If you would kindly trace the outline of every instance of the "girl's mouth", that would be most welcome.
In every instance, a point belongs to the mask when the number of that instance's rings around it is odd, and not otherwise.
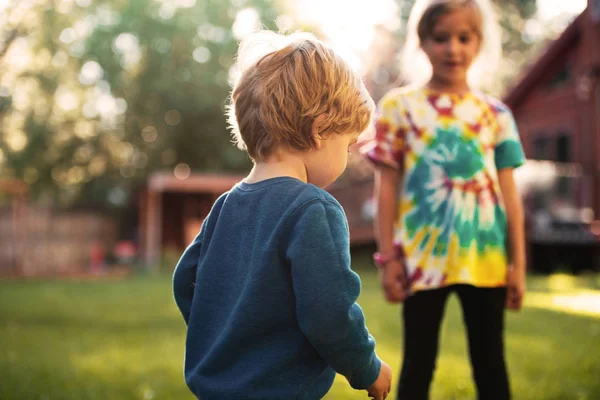
[[[452,69],[457,68],[461,66],[460,62],[454,61],[446,61],[445,63],[444,61],[444,66]]]

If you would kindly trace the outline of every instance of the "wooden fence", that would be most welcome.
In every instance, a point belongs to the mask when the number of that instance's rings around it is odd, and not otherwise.
[[[48,208],[29,205],[15,214],[14,206],[0,206],[0,276],[61,276],[81,273],[89,270],[91,247],[100,243],[104,249],[111,249],[117,240],[117,224],[114,219],[97,213],[58,211]]]

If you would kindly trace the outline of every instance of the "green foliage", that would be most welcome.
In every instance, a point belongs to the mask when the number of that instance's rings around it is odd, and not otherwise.
[[[11,69],[0,74],[0,78],[10,95],[0,97],[0,123],[3,127],[0,137],[0,150],[8,167],[2,174],[21,178],[31,185],[35,197],[45,194],[67,203],[83,200],[102,203],[111,199],[110,190],[116,188],[128,194],[131,188],[143,181],[151,171],[173,167],[183,162],[193,170],[244,170],[250,165],[247,156],[232,146],[223,114],[229,91],[228,72],[233,63],[237,44],[231,28],[238,11],[245,7],[253,7],[262,21],[273,21],[276,14],[272,1],[233,2],[239,6],[217,0],[163,2],[152,0],[101,0],[97,1],[57,1],[55,8],[42,1],[30,6],[14,3],[5,12],[14,14],[25,13],[16,29],[27,26],[12,44],[4,59]],[[11,61],[16,57],[32,57],[34,61],[24,66]],[[18,97],[20,90],[24,99],[10,108],[11,100]],[[267,22],[266,28],[275,28]]]

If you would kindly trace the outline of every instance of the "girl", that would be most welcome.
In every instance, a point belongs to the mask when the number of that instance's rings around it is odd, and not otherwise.
[[[525,286],[525,256],[523,210],[513,177],[513,169],[522,164],[524,157],[515,123],[510,111],[499,101],[472,89],[472,83],[491,75],[491,66],[498,61],[500,52],[499,30],[489,3],[485,0],[417,0],[409,20],[409,36],[405,50],[405,69],[414,87],[392,90],[380,101],[375,138],[362,150],[377,167],[375,186],[378,209],[375,227],[378,239],[378,252],[373,256],[380,271],[380,279],[388,302],[403,302],[404,357],[397,398],[413,400],[427,399],[437,356],[439,331],[447,298],[453,291],[459,296],[468,333],[470,357],[479,399],[508,399],[510,395],[504,356],[504,307],[516,310],[521,308]]]

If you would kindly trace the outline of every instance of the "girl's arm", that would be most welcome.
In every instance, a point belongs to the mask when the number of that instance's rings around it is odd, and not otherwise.
[[[511,265],[508,272],[507,281],[508,294],[507,295],[507,307],[516,310],[521,309],[525,288],[526,259],[525,240],[524,215],[523,204],[515,183],[513,173],[513,168],[505,168],[498,171],[499,182],[506,209],[508,227],[509,247],[509,258]]]
[[[379,268],[379,275],[386,299],[390,302],[402,302],[408,295],[409,288],[405,270],[405,263],[403,259],[403,254],[398,254],[394,244],[394,225],[397,220],[399,209],[399,188],[403,173],[404,157],[406,150],[406,136],[411,128],[405,121],[401,96],[395,91],[391,91],[380,100],[378,106],[378,116],[375,122],[374,131],[374,137],[360,150],[375,165],[375,194],[377,209],[374,225],[374,231],[378,245],[380,258],[375,260]]]
[[[401,175],[399,171],[387,166],[381,166],[375,170],[375,190],[377,209],[377,214],[374,223],[375,232],[380,252],[386,254],[392,253],[394,249],[393,244],[393,240],[394,222],[397,218],[399,201],[398,196],[398,192]]]
[[[381,166],[376,169],[375,176],[375,191],[377,206],[377,212],[374,224],[374,228],[377,240],[379,252],[386,257],[392,257],[395,251],[393,242],[394,230],[394,222],[397,220],[399,204],[399,199],[398,195],[401,178],[401,171],[387,166]],[[409,289],[405,269],[404,260],[394,258],[380,269],[380,281],[385,293],[386,299],[391,302],[401,302],[407,297]]]

